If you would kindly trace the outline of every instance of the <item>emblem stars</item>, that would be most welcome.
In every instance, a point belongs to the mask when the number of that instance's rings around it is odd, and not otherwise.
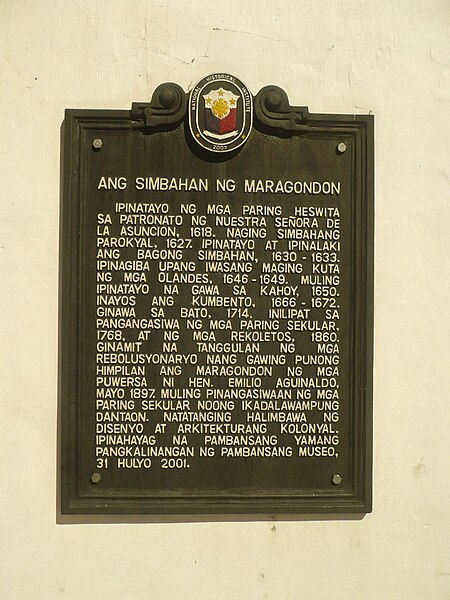
[[[229,152],[242,146],[250,135],[252,124],[252,97],[245,85],[233,76],[226,74],[215,74],[202,79],[191,92],[189,106],[189,126],[194,139],[204,148],[213,152]]]

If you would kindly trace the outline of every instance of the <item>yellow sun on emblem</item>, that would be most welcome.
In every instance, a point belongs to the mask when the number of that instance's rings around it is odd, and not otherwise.
[[[212,112],[215,117],[221,119],[227,116],[230,112],[230,108],[228,100],[222,97],[215,100],[212,105]]]

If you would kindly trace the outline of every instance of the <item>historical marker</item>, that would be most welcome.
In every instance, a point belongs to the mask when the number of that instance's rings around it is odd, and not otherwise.
[[[67,110],[65,122],[61,268],[61,505],[63,513],[261,513],[366,512],[371,510],[371,444],[373,253],[373,116],[310,114],[306,107],[291,107],[283,89],[267,85],[254,98],[243,83],[227,73],[204,77],[188,95],[174,82],[157,87],[150,103],[134,103],[131,110]]]

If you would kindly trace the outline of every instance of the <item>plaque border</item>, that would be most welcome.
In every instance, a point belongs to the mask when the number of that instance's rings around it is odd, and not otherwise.
[[[230,494],[175,497],[163,496],[144,497],[127,493],[86,497],[79,487],[77,458],[80,435],[78,414],[80,389],[79,356],[81,350],[79,316],[83,306],[80,296],[80,270],[82,207],[78,201],[82,187],[81,166],[81,136],[83,128],[101,131],[140,129],[160,131],[178,126],[185,116],[186,98],[180,97],[180,107],[175,107],[169,116],[164,107],[155,118],[155,93],[150,104],[134,103],[132,110],[66,109],[63,132],[62,195],[60,218],[59,339],[58,422],[59,472],[57,509],[64,515],[135,515],[242,514],[255,515],[367,513],[372,511],[372,449],[373,423],[372,419],[374,272],[374,116],[370,115],[310,114],[306,107],[291,107],[283,90],[274,86],[266,86],[255,96],[255,127],[268,134],[283,137],[321,131],[351,135],[354,139],[353,169],[356,209],[354,213],[353,242],[356,252],[355,263],[352,260],[354,292],[351,297],[355,304],[354,350],[350,359],[354,377],[352,409],[355,445],[350,454],[353,493],[335,487],[330,493],[307,489],[300,493],[239,496]],[[174,84],[163,84],[157,90],[173,85],[178,93],[180,88]],[[281,94],[281,102],[274,101],[274,94]]]

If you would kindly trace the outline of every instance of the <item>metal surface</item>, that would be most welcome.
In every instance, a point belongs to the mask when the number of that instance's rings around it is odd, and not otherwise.
[[[335,485],[339,485],[342,483],[342,479],[341,475],[337,474],[334,474],[332,478],[332,483]]]
[[[159,85],[150,103],[134,103],[131,111],[66,110],[65,127],[61,258],[62,262],[60,368],[62,457],[61,500],[62,513],[261,513],[366,512],[371,511],[372,409],[373,215],[373,116],[311,114],[306,107],[291,107],[284,91],[272,85],[262,89],[254,98],[254,127],[246,145],[226,156],[216,156],[199,147],[190,136],[186,118],[187,97],[175,83]],[[99,429],[97,371],[99,332],[97,317],[99,276],[96,270],[100,236],[119,237],[117,202],[168,204],[170,214],[181,214],[182,206],[195,205],[195,215],[204,217],[209,227],[216,217],[208,216],[206,205],[228,206],[232,215],[242,215],[242,206],[279,206],[284,215],[294,215],[294,207],[334,207],[339,209],[340,256],[339,303],[339,421],[335,428],[339,436],[338,450],[331,456],[298,456],[293,434],[280,434],[280,425],[269,425],[269,432],[278,434],[278,445],[294,447],[293,457],[222,457],[218,445],[214,456],[199,456],[205,434],[189,433],[187,443],[196,453],[178,467],[162,468],[161,458],[153,458],[151,468],[144,468],[145,455],[135,456],[133,466],[117,469],[117,457],[106,466],[98,455],[97,433]],[[247,192],[243,189],[245,180],[340,182],[340,195]],[[208,180],[208,192],[136,189],[136,178],[152,177]],[[167,289],[154,262],[144,277],[152,289],[145,297],[137,295],[136,313],[147,314]],[[164,409],[150,411],[143,432],[156,436],[158,445],[172,448],[178,431],[172,424],[158,432],[157,424],[164,421]],[[193,233],[192,218],[186,215],[173,238],[185,239],[193,234],[192,248],[183,251],[183,261],[196,262],[198,272],[205,268],[197,261],[202,242],[201,228]],[[270,298],[264,296],[259,283],[249,282],[245,291],[252,299],[251,315],[243,320],[268,320]],[[182,308],[193,309],[192,287],[182,284],[172,306],[163,309],[164,319],[178,319]],[[198,353],[200,364],[206,364],[206,351],[201,351],[183,319],[175,354]],[[161,354],[165,329],[156,328],[140,348],[146,354]],[[158,399],[164,382],[160,364],[147,366],[145,376]],[[196,376],[196,370],[186,368],[172,386],[180,391],[203,384],[187,378]],[[270,391],[286,373],[286,367],[275,366],[259,386]],[[224,297],[233,296],[233,285],[225,285],[221,273],[207,278]],[[297,355],[315,354],[304,333],[296,333]],[[270,264],[264,243],[257,240],[254,265]],[[256,354],[280,355],[280,342],[264,342]],[[242,424],[248,416],[242,404],[237,402],[231,419]],[[235,189],[217,191],[215,180],[234,182]],[[135,260],[136,249],[120,250],[121,260]],[[223,380],[213,374],[208,385],[213,389],[223,386]],[[114,223],[105,235],[104,214],[113,214]],[[240,364],[245,364],[245,347],[235,350]],[[280,316],[281,329],[293,326],[295,318],[286,321]],[[315,370],[305,365],[302,376],[313,377]],[[124,329],[126,339],[137,341],[137,334]],[[238,331],[242,320],[232,317],[232,329]],[[169,244],[161,234],[156,245],[168,248]],[[270,218],[267,226],[274,240],[277,234]],[[124,386],[125,398],[130,398],[132,385]],[[229,333],[221,331],[215,337],[222,342]],[[300,253],[296,262],[312,260]],[[126,187],[120,189],[120,178],[126,178]],[[210,309],[213,318],[218,317],[220,310]],[[312,302],[305,286],[305,301]],[[196,412],[196,403],[191,401],[190,410]]]
[[[100,483],[101,479],[101,475],[98,473],[93,473],[90,478],[90,480],[92,484],[96,484]]]

